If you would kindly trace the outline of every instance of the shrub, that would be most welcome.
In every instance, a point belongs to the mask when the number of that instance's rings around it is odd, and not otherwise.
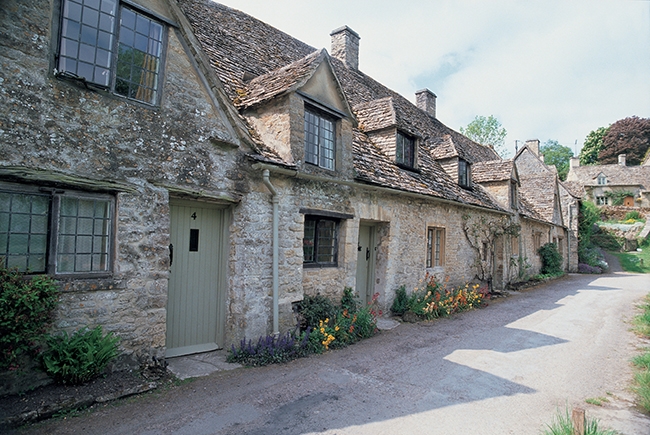
[[[558,411],[552,423],[547,425],[547,429],[542,433],[545,435],[572,435],[575,433],[571,416],[568,409],[564,412]],[[587,418],[584,430],[584,435],[616,435],[617,432],[610,430],[598,428],[598,420]]]
[[[8,269],[0,267],[0,370],[19,368],[18,361],[22,355],[36,355],[39,343],[43,340],[48,327],[54,318],[54,311],[58,305],[59,292],[54,281],[46,276],[36,276],[27,281],[23,274],[14,269]]]
[[[584,274],[599,274],[603,273],[601,268],[596,266],[595,267],[584,263],[579,263],[578,268],[578,272]]]
[[[405,313],[408,309],[408,297],[406,293],[406,289],[405,286],[401,286],[396,290],[396,294],[391,307],[391,312],[396,315],[401,315]]]
[[[336,315],[336,308],[330,299],[322,295],[310,296],[306,295],[303,300],[300,302],[298,310],[302,318],[301,325],[300,324],[302,330],[306,330],[310,326],[313,328],[318,325],[320,321],[330,318],[334,318]]]
[[[641,220],[643,219],[639,212],[639,211],[634,210],[627,213],[624,218],[624,221],[635,220],[633,221]]]
[[[587,201],[580,202],[578,231],[579,233],[579,242],[586,247],[590,246],[591,242],[591,236],[593,233],[595,223],[600,220],[600,212],[598,207],[591,202]]]
[[[541,275],[558,275],[562,274],[562,255],[558,252],[557,247],[554,243],[547,243],[538,249],[538,252],[541,258],[542,265],[541,270]]]
[[[344,290],[343,295],[341,299],[341,309],[349,311],[347,312],[355,313],[358,309],[359,303],[354,294],[353,289],[349,287],[345,287]]]
[[[79,330],[70,336],[64,332],[60,335],[48,337],[47,342],[49,349],[44,352],[42,358],[45,370],[57,383],[77,385],[84,383],[100,375],[111,361],[118,356],[118,349],[117,345],[119,338],[110,333],[104,335],[100,325],[93,329],[86,328]]]

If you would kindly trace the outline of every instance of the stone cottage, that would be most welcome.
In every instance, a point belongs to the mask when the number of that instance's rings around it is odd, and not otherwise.
[[[239,291],[230,293],[233,336],[244,333],[250,337],[261,333],[281,331],[293,325],[292,306],[306,295],[322,294],[338,298],[345,286],[353,287],[364,302],[376,294],[382,307],[388,308],[399,285],[414,288],[427,272],[456,285],[482,278],[502,287],[512,280],[510,265],[512,240],[508,233],[498,240],[493,234],[473,235],[475,228],[517,227],[517,204],[500,204],[487,189],[473,179],[473,167],[483,162],[501,160],[493,149],[475,143],[441,123],[436,116],[436,95],[427,89],[417,92],[415,104],[364,74],[359,68],[359,35],[346,26],[332,31],[332,55],[307,45],[242,12],[209,1],[180,0],[179,5],[233,104],[250,126],[253,136],[260,141],[262,151],[253,166],[264,178],[242,201],[242,206],[266,210],[276,217],[272,220],[255,221],[257,232],[249,231],[267,244],[275,239],[273,260],[260,268],[260,273],[274,281],[259,289],[243,285],[248,276],[235,270],[230,280]],[[480,181],[490,181],[486,173]]]
[[[541,267],[541,262],[536,250],[542,245],[550,242],[555,243],[563,258],[565,271],[577,271],[578,263],[578,223],[579,199],[568,186],[559,180],[555,166],[549,166],[544,163],[543,157],[540,153],[539,140],[527,140],[525,145],[519,149],[514,158],[515,164],[520,175],[521,186],[520,191],[523,206],[522,211],[522,216],[530,228],[522,228],[522,235],[524,250],[522,254],[530,264],[532,273],[537,273]]]
[[[607,205],[620,205],[626,207],[650,207],[650,167],[647,158],[643,165],[627,166],[626,155],[622,154],[618,156],[618,164],[580,166],[578,157],[571,159],[569,172],[567,176],[567,181],[578,186],[580,192],[586,200],[589,200],[600,206]]]
[[[165,0],[110,1],[106,0],[60,0],[42,1],[6,0],[0,6],[0,204],[0,260],[3,267],[15,267],[29,273],[48,273],[57,279],[63,292],[56,327],[71,330],[98,324],[120,336],[122,349],[132,363],[171,354],[213,349],[225,343],[230,266],[239,239],[232,237],[247,220],[268,218],[262,214],[241,216],[241,202],[250,189],[246,156],[257,148],[207,61],[193,50],[193,43],[172,4]]]
[[[479,145],[442,124],[436,117],[436,95],[427,89],[417,92],[416,105],[359,70],[359,35],[346,26],[332,32],[332,53],[315,49],[246,14],[206,0],[52,0],[48,2],[8,0],[1,5],[0,72],[0,256],[3,266],[55,276],[63,290],[57,328],[72,330],[98,324],[120,336],[122,349],[132,362],[211,350],[248,338],[287,331],[295,326],[294,305],[308,295],[322,294],[338,298],[346,286],[354,288],[365,303],[375,296],[386,311],[401,284],[413,289],[427,273],[456,286],[481,279],[499,289],[521,278],[522,257],[537,234],[559,237],[562,222],[536,212],[535,197],[522,197],[525,182],[517,160],[503,162],[491,148]],[[538,234],[524,228],[539,225]]]

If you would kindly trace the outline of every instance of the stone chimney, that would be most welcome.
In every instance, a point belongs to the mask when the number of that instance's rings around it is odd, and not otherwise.
[[[424,88],[416,92],[416,104],[418,108],[424,111],[430,115],[434,118],[436,117],[436,102],[437,96],[432,92],[428,89]]]
[[[579,167],[580,165],[580,161],[579,157],[571,157],[570,160],[570,169]]]
[[[626,154],[619,154],[618,157],[618,164],[621,166],[626,166]]]
[[[348,68],[358,70],[359,64],[359,44],[360,36],[346,25],[331,32],[331,51],[332,56],[344,62]]]
[[[539,156],[539,148],[540,142],[537,138],[532,140],[527,140],[525,144],[536,156]]]

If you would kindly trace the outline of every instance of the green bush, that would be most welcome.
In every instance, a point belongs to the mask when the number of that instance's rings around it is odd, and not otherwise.
[[[320,321],[330,318],[334,318],[336,315],[336,308],[330,299],[322,295],[310,296],[306,295],[299,305],[298,311],[302,317],[301,329],[305,330],[309,326],[316,327]]]
[[[61,335],[48,337],[47,342],[49,348],[43,353],[42,360],[46,373],[59,383],[77,385],[88,381],[100,375],[111,361],[118,356],[118,349],[117,345],[119,338],[110,333],[104,335],[100,325],[93,329],[84,328],[69,336],[65,332]]]
[[[639,212],[640,211],[633,210],[635,211],[631,211],[626,214],[623,220],[625,221],[630,220],[643,220],[643,218]]]
[[[607,251],[612,251],[617,252],[623,250],[623,237],[618,237],[606,231],[601,230],[594,233],[591,237],[592,243],[602,248]]]
[[[542,265],[540,274],[545,275],[559,275],[563,273],[562,266],[562,255],[558,252],[556,244],[549,242],[539,248],[538,252],[541,258]]]
[[[588,201],[580,202],[578,231],[579,235],[579,243],[587,247],[590,245],[595,223],[600,220],[600,210],[596,205]]]
[[[391,312],[396,315],[401,315],[405,313],[408,309],[408,303],[409,299],[406,293],[405,286],[401,286],[396,290],[396,294],[391,307]]]
[[[38,347],[54,317],[54,311],[58,305],[59,292],[54,281],[46,276],[36,276],[28,280],[21,273],[14,269],[8,269],[0,267],[0,370],[15,369],[19,367],[20,356],[27,355],[35,356],[38,351]]]

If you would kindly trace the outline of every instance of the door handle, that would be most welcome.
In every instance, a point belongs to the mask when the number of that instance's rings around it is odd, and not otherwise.
[[[366,248],[366,261],[369,260],[370,256],[370,249],[368,248]]]
[[[169,248],[170,268],[173,262],[173,244],[170,243]]]

